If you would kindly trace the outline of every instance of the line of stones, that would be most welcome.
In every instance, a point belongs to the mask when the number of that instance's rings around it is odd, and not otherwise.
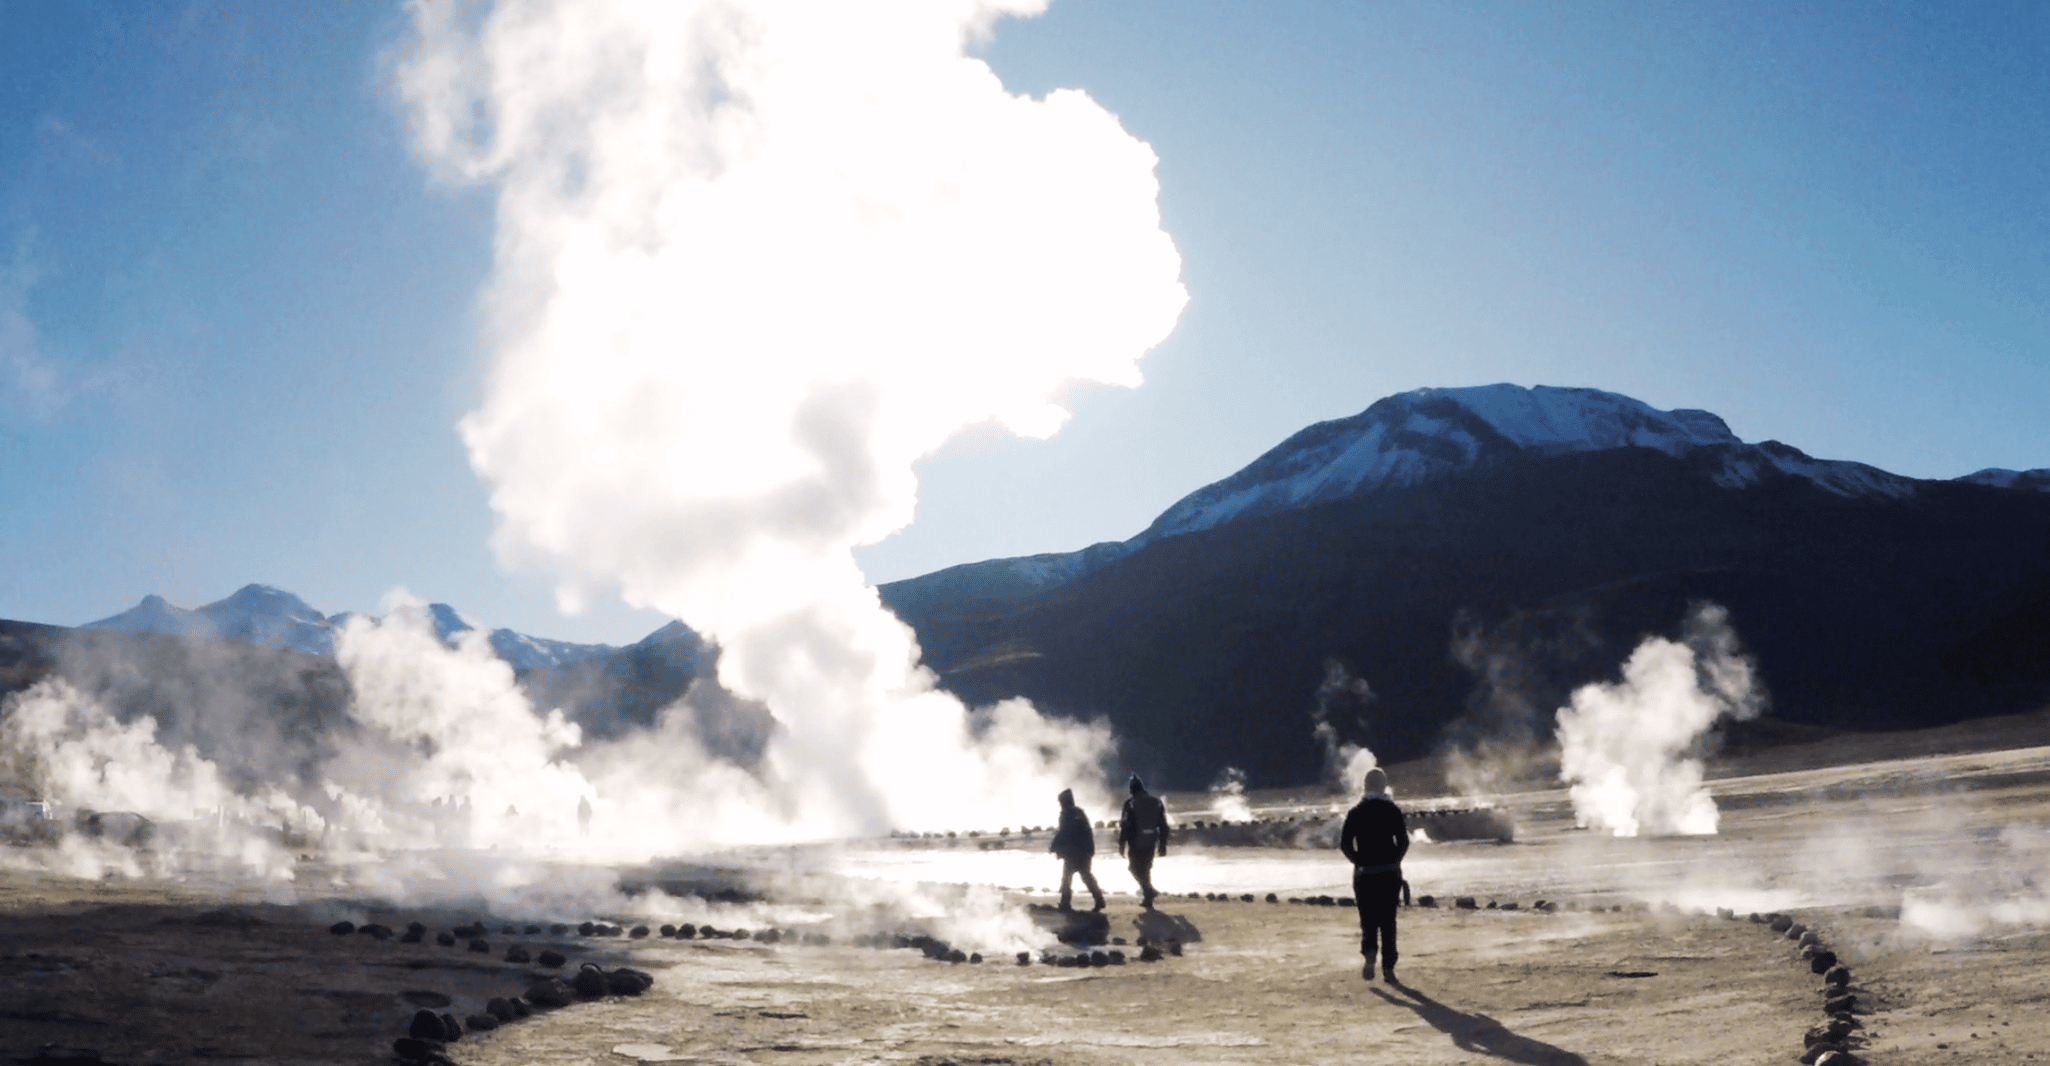
[[[1854,1013],[1858,998],[1851,988],[1851,971],[1824,942],[1816,931],[1782,913],[1749,913],[1741,916],[1742,920],[1761,925],[1799,946],[1799,957],[1807,962],[1812,972],[1822,976],[1823,1009],[1827,1021],[1807,1030],[1803,1037],[1803,1050],[1798,1061],[1809,1066],[1860,1066],[1862,1060],[1852,1052],[1851,1042],[1855,1031],[1861,1027]],[[1740,916],[1730,909],[1718,908],[1716,914],[1725,920],[1739,920]]]

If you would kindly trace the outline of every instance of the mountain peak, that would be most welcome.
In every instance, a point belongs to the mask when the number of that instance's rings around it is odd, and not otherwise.
[[[1240,518],[1308,506],[1361,493],[1414,485],[1521,456],[1540,456],[1626,447],[1649,447],[1675,456],[1701,447],[1743,445],[1719,416],[1698,409],[1661,411],[1633,398],[1592,388],[1541,386],[1529,388],[1506,383],[1462,388],[1424,388],[1385,397],[1354,416],[1315,424],[1295,434],[1234,475],[1191,494],[1170,508],[1138,539],[1144,541],[1213,527]]]

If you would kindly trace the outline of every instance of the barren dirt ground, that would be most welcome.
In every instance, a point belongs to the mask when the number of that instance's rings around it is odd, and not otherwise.
[[[1403,912],[1401,985],[1361,980],[1354,913],[1337,907],[1164,898],[1161,909],[1201,932],[1179,958],[1087,969],[1017,964],[1008,954],[977,964],[932,962],[914,951],[835,946],[498,935],[500,917],[455,910],[383,910],[301,885],[292,905],[263,904],[253,887],[234,900],[185,882],[81,881],[15,869],[0,875],[0,1061],[146,1063],[386,1063],[417,1002],[444,995],[459,1018],[491,996],[519,994],[535,967],[502,962],[503,946],[558,947],[572,962],[629,960],[657,978],[647,995],[577,1004],[453,1043],[447,1053],[460,1064],[691,1062],[746,1063],[1322,1063],[1326,1062],[1797,1063],[1805,1030],[1823,1020],[1821,984],[1789,941],[1743,915],[1781,910],[1816,930],[1851,970],[1859,1026],[1851,1045],[1872,1063],[2013,1062],[2050,1057],[2050,904],[2050,747],[1727,777],[1713,782],[1724,818],[1718,837],[1616,840],[1574,829],[1561,793],[1511,797],[1521,828],[1518,843],[1418,845],[1405,868],[1417,894],[1475,897],[1479,910],[1413,907]],[[1175,849],[1155,871],[1161,887],[1293,895],[1345,894],[1343,860],[1320,853]],[[490,953],[329,934],[327,924],[345,912],[400,927],[416,918],[437,931],[472,916],[491,922]],[[1124,894],[1111,899],[1112,934],[1136,940],[1136,904]],[[1130,886],[1114,855],[1099,855],[1098,871],[1108,889]],[[736,907],[719,924],[744,925],[749,913]]]

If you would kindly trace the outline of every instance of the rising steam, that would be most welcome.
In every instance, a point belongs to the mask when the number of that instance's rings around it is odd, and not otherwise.
[[[913,465],[964,427],[989,420],[1034,438],[1052,434],[1067,416],[1049,398],[1067,381],[1137,385],[1137,359],[1170,331],[1185,301],[1174,244],[1160,228],[1153,152],[1080,91],[1016,97],[963,48],[1001,16],[1038,13],[1036,0],[907,4],[506,0],[473,19],[469,5],[420,2],[399,79],[420,154],[443,178],[497,187],[497,264],[486,302],[491,368],[484,403],[461,423],[474,467],[491,482],[503,557],[559,572],[566,605],[615,587],[628,601],[684,620],[722,646],[719,679],[730,691],[764,701],[783,725],[766,753],[751,830],[793,836],[1028,820],[1060,786],[1094,784],[1109,740],[1102,729],[1044,720],[1021,704],[973,714],[935,687],[908,629],[884,611],[851,554],[908,524],[916,502]],[[637,771],[666,780],[688,770],[657,758]]]
[[[1628,658],[1620,682],[1583,685],[1556,715],[1562,778],[1568,785],[1578,824],[1624,836],[1647,834],[1715,834],[1719,813],[1703,782],[1700,746],[1718,721],[1755,718],[1762,710],[1763,692],[1755,686],[1753,664],[1744,656],[1723,607],[1703,603],[1690,613],[1680,643],[1654,636],[1644,640]]]
[[[1319,687],[1312,715],[1314,736],[1324,752],[1326,784],[1347,798],[1346,803],[1355,802],[1364,795],[1364,775],[1379,764],[1371,749],[1344,739],[1333,719],[1351,707],[1355,715],[1372,697],[1371,687],[1365,679],[1354,676],[1342,662],[1331,658],[1325,662],[1325,675]]]

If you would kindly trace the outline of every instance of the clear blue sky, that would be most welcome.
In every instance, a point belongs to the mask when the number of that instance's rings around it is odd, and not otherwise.
[[[863,556],[877,581],[995,556],[1061,550],[1133,535],[1176,498],[1241,466],[1294,430],[1408,388],[1497,382],[1592,386],[1723,415],[1737,433],[1925,478],[2050,462],[2050,5],[1996,2],[1720,4],[1207,3],[1058,0],[1042,18],[1001,23],[983,53],[1015,92],[1084,88],[1159,153],[1164,223],[1181,248],[1191,301],[1176,333],[1146,360],[1143,388],[1076,390],[1070,426],[1045,443],[974,431],[926,464],[918,524]],[[662,621],[613,607],[574,620],[556,613],[544,576],[503,573],[487,546],[493,519],[453,428],[479,396],[473,301],[491,263],[489,195],[431,187],[407,151],[382,64],[405,19],[395,3],[252,4],[0,0],[0,618],[76,624],[122,610],[150,591],[190,608],[254,580],[291,589],[325,611],[370,610],[396,584],[484,621],[561,639],[632,641]]]

